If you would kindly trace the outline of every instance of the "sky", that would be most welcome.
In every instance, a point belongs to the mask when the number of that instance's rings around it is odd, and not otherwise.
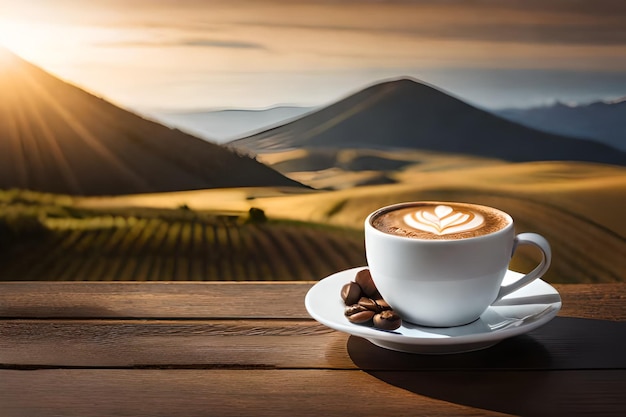
[[[408,76],[435,86],[466,101],[485,108],[520,107],[549,104],[557,100],[569,103],[626,97],[626,0],[415,0],[393,1],[359,0],[175,0],[0,0],[0,43],[57,76],[127,108],[138,110],[182,110],[228,108],[266,108],[278,105],[316,106],[330,103],[378,81]]]

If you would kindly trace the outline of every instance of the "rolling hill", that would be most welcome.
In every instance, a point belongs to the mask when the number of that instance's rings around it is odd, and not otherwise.
[[[253,135],[230,142],[230,146],[261,154],[292,149],[414,149],[477,156],[515,162],[549,160],[562,161],[567,160],[626,165],[626,153],[593,141],[577,139],[546,133],[523,126],[472,106],[437,89],[410,79],[399,79],[374,85],[329,106],[284,125]]]
[[[303,186],[255,160],[220,146],[142,118],[55,77],[0,47],[0,189],[16,188],[71,195],[115,195],[229,187],[272,186]]]

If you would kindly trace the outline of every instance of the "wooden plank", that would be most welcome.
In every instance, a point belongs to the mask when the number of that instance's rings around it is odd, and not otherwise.
[[[429,398],[389,384],[362,371],[296,370],[201,370],[41,370],[37,371],[0,371],[0,405],[3,417],[22,416],[78,416],[82,417],[116,415],[151,416],[303,416],[344,416],[354,413],[365,416],[420,414],[426,409],[429,416],[477,416],[498,414]]]
[[[312,282],[103,282],[1,282],[0,287],[0,317],[29,317],[33,318],[54,317],[101,318],[189,318],[193,319],[214,318],[310,318],[304,307],[305,294],[313,284]],[[562,316],[626,321],[626,283],[611,284],[575,284],[555,285],[563,298]]]
[[[222,318],[310,318],[304,307],[304,297],[312,283],[248,282],[235,283],[219,282],[67,282],[2,282],[0,286],[0,317],[29,317],[33,318],[56,317],[101,318],[185,318],[189,319]]]
[[[0,321],[0,368],[75,367],[178,367],[203,369],[212,367],[313,368],[356,368],[346,353],[347,335],[329,329],[312,321],[216,321],[212,322],[164,321],[27,321]]]
[[[558,317],[546,325],[528,334],[506,340],[489,349],[457,355],[412,355],[382,349],[363,339],[334,331],[313,321],[277,320],[179,321],[146,320],[0,320],[0,368],[85,367],[171,367],[204,369],[229,367],[327,369],[401,370],[516,369],[626,369],[626,322]]]
[[[489,372],[456,371],[444,372],[396,372],[383,371],[370,374],[393,387],[402,388],[408,392],[456,404],[522,416],[552,415],[565,416],[590,415],[597,416],[623,416],[626,409],[626,397],[623,392],[626,381],[626,370],[582,370],[580,371],[511,371]]]
[[[626,321],[626,283],[607,284],[558,284],[554,286],[561,295],[563,302],[563,307],[559,314],[563,316],[610,320]]]
[[[393,415],[495,415],[500,412],[521,415],[621,415],[626,408],[626,398],[623,394],[623,383],[626,379],[626,371],[597,370],[557,372],[531,371],[469,372],[461,371],[439,372],[381,372],[314,370],[42,370],[38,371],[0,371],[0,401],[3,416],[49,415],[78,416],[127,415],[165,416],[178,415],[193,416],[208,415],[231,416],[342,416],[349,415],[370,416]]]

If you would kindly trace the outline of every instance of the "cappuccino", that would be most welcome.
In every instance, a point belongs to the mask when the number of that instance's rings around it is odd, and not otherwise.
[[[453,240],[477,237],[490,234],[502,229],[511,223],[511,218],[506,214],[494,208],[479,205],[463,203],[428,202],[424,203],[408,203],[404,205],[397,205],[389,209],[383,209],[372,216],[371,223],[374,228],[385,233],[400,236],[428,240]]]
[[[401,203],[382,208],[368,215],[364,222],[365,245],[367,262],[373,282],[383,298],[404,321],[425,326],[443,327],[460,326],[474,321],[494,302],[539,278],[545,273],[551,263],[551,251],[549,243],[540,235],[533,233],[515,234],[513,218],[498,209],[468,203],[422,202]],[[529,273],[512,282],[502,285],[510,261],[516,249],[523,245],[530,245],[539,249],[543,255],[539,264]]]

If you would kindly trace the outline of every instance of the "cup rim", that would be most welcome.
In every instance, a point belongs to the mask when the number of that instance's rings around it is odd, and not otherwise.
[[[396,203],[381,207],[370,213],[366,218],[364,222],[364,227],[377,234],[379,234],[391,239],[396,239],[425,242],[431,242],[434,244],[440,244],[478,240],[493,237],[505,233],[515,225],[512,216],[506,212],[498,208],[481,204],[456,201],[417,200]],[[385,211],[394,210],[419,204],[440,204],[444,205],[449,204],[453,205],[457,204],[480,207],[497,211],[505,217],[508,221],[507,225],[500,229],[488,234],[478,236],[455,239],[427,239],[416,237],[402,236],[384,232],[373,226],[371,222],[375,216]]]

